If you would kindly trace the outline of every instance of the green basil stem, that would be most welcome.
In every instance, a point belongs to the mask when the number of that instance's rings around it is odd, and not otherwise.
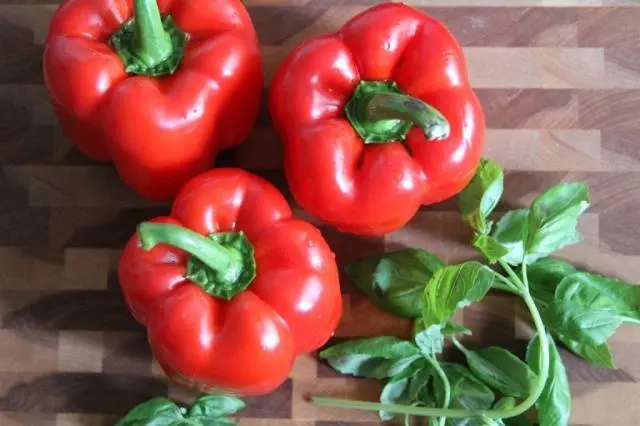
[[[418,416],[433,417],[463,418],[474,417],[484,417],[492,419],[515,417],[521,415],[532,407],[542,394],[549,375],[549,343],[546,330],[539,311],[528,289],[526,274],[526,265],[523,263],[523,280],[521,280],[509,265],[501,261],[501,265],[512,279],[514,284],[520,288],[520,295],[530,312],[536,331],[540,337],[539,374],[532,393],[518,405],[510,409],[498,410],[480,410],[476,411],[464,409],[418,407],[395,404],[384,404],[371,402],[321,397],[312,397],[311,401],[317,405],[349,409],[355,409],[371,411],[384,411],[397,414],[406,414]]]
[[[446,374],[442,369],[439,363],[435,357],[431,356],[432,357],[427,357],[427,359],[443,382],[444,386],[444,399],[442,408],[446,409],[449,407],[451,394],[451,388],[450,383]],[[440,417],[439,422],[439,426],[445,426],[446,421],[446,417]]]
[[[451,339],[454,345],[458,349],[462,352],[466,354],[468,350],[462,344],[455,336],[451,336],[453,337]]]
[[[506,262],[502,260],[498,260],[499,263],[502,267],[507,273],[511,279],[513,284],[519,285],[528,289],[528,286],[526,286],[513,270]]]
[[[495,276],[497,277],[500,282],[494,282],[492,285],[493,288],[511,293],[520,296],[520,292],[513,284],[508,278],[499,273],[495,272]]]
[[[243,266],[234,264],[239,261],[232,256],[227,249],[218,243],[202,235],[184,227],[176,225],[164,223],[160,223],[144,222],[139,225],[138,232],[142,247],[146,250],[150,250],[158,244],[167,244],[176,247],[189,253],[197,258],[210,268],[216,271],[221,272],[234,268],[240,268]]]
[[[137,57],[150,67],[161,63],[171,56],[173,48],[171,39],[168,33],[164,29],[159,9],[156,0],[134,0],[134,7],[135,26],[134,41],[134,52]]]

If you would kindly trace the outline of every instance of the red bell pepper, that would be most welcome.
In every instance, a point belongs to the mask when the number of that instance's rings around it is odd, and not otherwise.
[[[399,229],[414,216],[420,205],[440,202],[460,192],[472,178],[481,158],[485,129],[484,114],[468,80],[465,59],[454,37],[440,22],[412,7],[395,2],[374,6],[351,19],[336,33],[317,37],[304,42],[290,53],[278,69],[271,88],[270,109],[277,130],[284,140],[285,168],[288,184],[298,204],[312,214],[347,233],[378,235]]]
[[[51,22],[44,50],[43,64],[45,84],[62,127],[70,139],[84,154],[98,161],[113,161],[122,179],[144,198],[153,201],[168,201],[187,180],[210,167],[218,151],[241,143],[249,134],[257,117],[263,84],[262,69],[257,38],[249,16],[240,0],[159,0],[115,0],[67,0],[56,12]]]
[[[190,180],[176,196],[170,217],[159,217],[141,224],[124,249],[118,268],[121,288],[133,316],[146,327],[153,354],[169,377],[205,392],[218,389],[241,395],[264,394],[279,386],[287,377],[296,356],[321,347],[334,332],[342,312],[339,277],[334,255],[317,228],[293,217],[286,200],[273,186],[261,178],[238,169],[221,169],[210,170]]]

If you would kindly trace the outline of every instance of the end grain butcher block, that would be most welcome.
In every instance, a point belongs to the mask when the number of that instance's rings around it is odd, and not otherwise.
[[[41,69],[43,43],[51,16],[58,4],[41,0],[0,0],[0,296],[0,426],[109,425],[139,402],[163,394],[188,404],[195,394],[167,381],[152,358],[143,331],[126,311],[118,286],[116,268],[121,249],[139,221],[166,212],[168,205],[145,204],[120,182],[112,166],[91,162],[72,147],[60,129],[45,94]],[[590,269],[637,283],[640,279],[640,2],[636,0],[409,0],[413,4],[445,22],[464,47],[472,81],[487,115],[486,155],[502,164],[507,171],[505,194],[498,211],[523,206],[548,185],[561,180],[587,180],[592,192],[592,206],[581,222],[584,242],[561,251],[561,256]],[[338,375],[309,355],[298,359],[288,379],[274,394],[248,399],[248,407],[241,412],[241,425],[362,425],[379,423],[377,414],[315,407],[304,399],[308,393],[373,400],[379,396],[380,384]],[[562,349],[573,394],[571,425],[624,426],[640,425],[640,328],[621,327],[610,340],[618,368],[612,371],[591,366]],[[245,1],[261,39],[266,75],[265,96],[278,64],[295,44],[313,35],[335,30],[347,19],[377,1],[368,0],[249,0]],[[462,224],[454,201],[421,209],[406,228],[382,238],[359,238],[320,226],[341,263],[368,254],[406,246],[423,247],[436,253],[446,262],[462,261],[475,255],[468,245],[470,234]],[[523,354],[530,329],[519,321],[521,307],[511,297],[493,295],[465,310],[462,321],[475,331],[468,345],[501,344]],[[218,164],[241,166],[269,179],[288,195],[282,171],[281,149],[264,102],[259,122],[247,143],[218,157]],[[380,312],[343,276],[344,313],[335,338],[388,334],[403,336],[410,333],[411,323]]]

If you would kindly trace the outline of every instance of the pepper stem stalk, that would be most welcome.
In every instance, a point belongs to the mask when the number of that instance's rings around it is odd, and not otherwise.
[[[148,76],[161,76],[174,73],[178,67],[183,56],[188,36],[175,25],[169,15],[162,17],[156,0],[134,0],[134,16],[111,35],[110,44],[118,54],[127,72]]]
[[[345,113],[355,130],[366,143],[384,143],[404,140],[409,131],[414,125],[421,128],[428,140],[441,140],[449,137],[451,130],[449,122],[436,108],[421,100],[403,93],[394,82],[380,81],[361,81],[345,108]]]
[[[148,66],[151,67],[163,62],[172,55],[173,48],[170,36],[164,29],[159,9],[156,0],[134,0],[134,7],[135,26],[134,35],[134,54]]]
[[[364,117],[368,120],[385,120],[394,119],[408,121],[423,129],[426,138],[430,140],[439,140],[447,138],[450,133],[450,125],[444,116],[436,109],[430,105],[418,99],[404,94],[396,93],[379,93],[370,97],[364,108]]]
[[[191,255],[187,265],[186,278],[199,285],[208,293],[214,296],[229,300],[247,288],[255,276],[256,267],[253,247],[242,233],[237,232],[217,233],[205,236],[184,227],[172,224],[146,222],[139,224],[138,233],[142,248],[149,251],[159,244],[167,244],[185,251]]]
[[[167,244],[178,248],[185,251],[194,256],[210,268],[218,272],[226,270],[233,266],[234,260],[227,249],[218,243],[202,235],[184,227],[171,224],[145,222],[139,225],[138,232],[142,247],[146,250],[150,250],[158,244]]]

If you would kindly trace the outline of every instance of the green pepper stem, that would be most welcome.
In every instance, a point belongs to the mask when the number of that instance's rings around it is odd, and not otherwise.
[[[438,140],[447,138],[451,130],[449,122],[438,110],[421,100],[406,94],[392,81],[364,81],[359,82],[353,94],[345,106],[345,114],[353,128],[365,144],[374,143],[390,143],[405,140],[408,133],[414,125],[422,128],[427,140]]]
[[[164,29],[159,9],[156,0],[134,0],[134,7],[135,29],[133,43],[133,53],[148,66],[152,67],[165,61],[172,55],[173,47],[170,36]]]
[[[241,268],[241,264],[236,266],[237,259],[230,255],[229,250],[224,247],[220,244],[200,234],[181,226],[164,223],[160,223],[144,222],[139,225],[138,232],[142,247],[146,250],[150,250],[158,244],[167,244],[183,250],[194,256],[210,268],[220,273],[233,268]]]
[[[363,100],[362,118],[371,121],[395,119],[409,121],[417,126],[422,128],[426,138],[430,140],[438,140],[445,139],[449,136],[451,128],[447,119],[436,109],[422,100],[401,93],[381,92],[373,95]]]

